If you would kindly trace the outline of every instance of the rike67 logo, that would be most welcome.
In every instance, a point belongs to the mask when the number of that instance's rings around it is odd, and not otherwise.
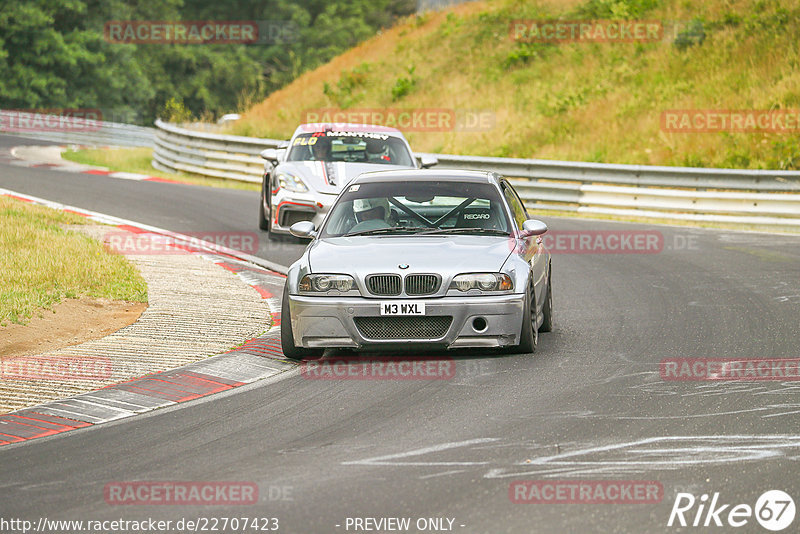
[[[752,523],[753,517],[764,528],[771,531],[782,531],[793,523],[796,511],[795,504],[791,496],[782,490],[771,490],[765,492],[757,499],[754,507],[744,503],[734,505],[721,502],[719,492],[715,492],[709,500],[709,494],[703,494],[698,498],[690,493],[678,492],[666,526],[719,527],[726,526],[736,528]]]

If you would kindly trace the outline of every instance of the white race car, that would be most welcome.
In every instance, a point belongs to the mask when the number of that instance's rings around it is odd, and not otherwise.
[[[315,123],[299,125],[286,146],[276,149],[266,149],[260,154],[266,160],[259,211],[259,228],[268,232],[270,238],[277,234],[288,234],[292,224],[301,221],[311,221],[318,227],[343,186],[361,173],[378,170],[427,168],[438,163],[435,157],[424,155],[418,163],[400,130],[379,125]]]

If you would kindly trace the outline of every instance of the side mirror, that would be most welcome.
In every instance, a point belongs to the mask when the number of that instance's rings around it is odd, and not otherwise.
[[[260,152],[260,156],[264,159],[273,163],[273,164],[277,163],[278,159],[278,153],[277,149],[273,148],[268,148]]]
[[[548,230],[547,226],[544,222],[534,219],[529,219],[523,222],[522,229],[523,237],[534,235],[540,235],[544,233]]]
[[[438,164],[438,158],[432,155],[428,154],[423,154],[420,159],[421,168],[429,168]]]
[[[290,228],[290,233],[294,236],[300,238],[312,238],[316,237],[316,229],[314,223],[310,221],[300,221],[293,224]]]
[[[284,157],[286,152],[286,148],[269,148],[260,152],[260,156],[274,165],[277,165]]]

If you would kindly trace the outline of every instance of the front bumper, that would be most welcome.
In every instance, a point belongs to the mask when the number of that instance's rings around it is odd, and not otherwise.
[[[344,298],[289,295],[290,319],[293,335],[296,345],[308,348],[353,348],[418,344],[451,348],[512,346],[519,344],[524,306],[524,294],[495,296],[445,297],[430,299],[377,299],[357,297]],[[401,303],[408,302],[425,302],[425,315],[411,317],[443,318],[451,316],[452,320],[441,335],[420,335],[409,328],[407,336],[402,332],[403,321],[396,321],[391,325],[400,327],[400,337],[380,338],[372,337],[364,327],[365,322],[375,325],[383,322],[380,313],[380,303],[389,301]],[[414,319],[415,324],[425,323],[425,319]],[[361,321],[357,318],[374,318]]]
[[[295,193],[284,189],[280,189],[271,195],[271,229],[273,233],[289,233],[289,229],[295,222],[304,221],[312,221],[316,228],[320,228],[325,216],[338,195],[318,193]]]

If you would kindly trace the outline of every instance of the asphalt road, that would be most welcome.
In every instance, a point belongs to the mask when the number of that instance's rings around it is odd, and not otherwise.
[[[223,395],[92,428],[0,449],[0,514],[1,518],[98,520],[251,517],[279,518],[279,533],[388,532],[354,528],[354,518],[410,517],[411,532],[448,530],[416,529],[419,518],[453,518],[452,531],[465,533],[730,531],[727,512],[738,503],[754,507],[760,494],[777,488],[800,500],[800,388],[797,381],[665,381],[659,374],[659,361],[670,358],[797,358],[800,344],[800,237],[548,218],[551,232],[657,231],[664,247],[658,252],[631,254],[553,254],[555,331],[542,335],[536,355],[505,356],[476,352],[455,354],[456,375],[443,380],[312,380],[292,372],[279,381],[253,384]],[[127,181],[2,165],[0,171],[1,187],[180,231],[255,231],[257,193]],[[104,498],[105,485],[121,481],[246,481],[260,487],[259,504],[234,506],[109,505]],[[564,481],[649,480],[663,485],[663,498],[656,504],[516,504],[509,499],[509,485],[518,480]],[[681,491],[699,496],[719,492],[718,503],[731,505],[719,516],[725,527],[667,527],[671,509]],[[302,244],[262,245],[259,255],[282,264],[301,254]],[[767,532],[751,516],[737,532]],[[691,525],[698,510],[697,504],[684,515]],[[796,532],[800,517],[786,531]]]

